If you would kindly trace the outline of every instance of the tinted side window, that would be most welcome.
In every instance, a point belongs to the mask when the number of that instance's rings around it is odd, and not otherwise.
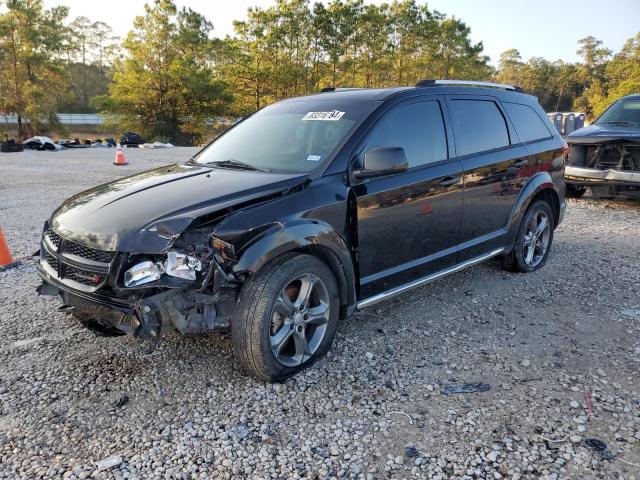
[[[457,153],[459,156],[503,147],[509,145],[509,139],[507,127],[503,116],[495,102],[480,100],[452,100],[451,105],[451,112]]]
[[[513,124],[521,142],[527,142],[551,137],[551,135],[549,131],[536,112],[530,107],[526,105],[503,102],[504,107]]]
[[[438,101],[425,101],[394,108],[387,112],[374,126],[367,136],[365,150],[377,146],[394,146],[404,148],[410,167],[436,162],[447,158],[447,147],[445,129],[441,110]]]

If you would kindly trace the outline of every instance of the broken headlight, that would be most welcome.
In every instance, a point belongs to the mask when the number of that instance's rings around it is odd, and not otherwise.
[[[196,272],[203,270],[202,269],[202,263],[198,258],[177,252],[178,251],[169,251],[164,264],[165,274],[188,280],[196,280]]]
[[[125,272],[124,279],[125,287],[133,287],[159,280],[163,274],[183,279],[192,281],[196,279],[196,272],[202,271],[202,262],[198,258],[182,253],[175,251],[169,251],[164,262],[154,262],[147,260],[134,265]]]
[[[158,280],[164,271],[163,265],[160,263],[156,263],[149,261],[143,261],[143,262],[136,264],[125,272],[124,283],[126,287],[132,287]]]

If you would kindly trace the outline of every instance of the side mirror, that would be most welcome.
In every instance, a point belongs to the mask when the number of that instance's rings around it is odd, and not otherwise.
[[[355,178],[359,179],[363,179],[387,175],[400,173],[408,170],[408,161],[404,149],[400,147],[373,147],[365,152],[361,168],[355,169],[353,173]]]

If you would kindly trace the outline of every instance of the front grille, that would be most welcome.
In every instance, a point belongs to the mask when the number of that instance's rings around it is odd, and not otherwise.
[[[47,252],[45,252],[45,260],[50,267],[55,271],[57,272],[58,270],[58,260]]]
[[[45,234],[52,245],[54,245],[57,252],[59,250],[61,242],[61,237],[57,234],[51,230],[47,230]]]
[[[41,260],[42,266],[47,266],[48,273],[53,276],[51,270],[55,271],[55,278],[63,283],[67,282],[72,283],[73,288],[91,293],[104,285],[109,274],[111,264],[115,257],[116,253],[94,249],[66,239],[57,234],[50,229],[46,228],[44,234],[46,241],[42,241]]]
[[[104,277],[98,273],[89,271],[82,270],[68,265],[66,265],[64,269],[64,278],[74,281],[81,284],[93,287],[98,285],[102,282]]]
[[[114,253],[112,252],[98,250],[81,245],[70,241],[66,241],[64,246],[63,253],[71,254],[86,259],[97,262],[108,263],[113,259]]]

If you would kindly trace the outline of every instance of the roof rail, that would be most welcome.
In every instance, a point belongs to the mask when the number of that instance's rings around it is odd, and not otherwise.
[[[475,86],[479,87],[492,88],[521,92],[524,91],[520,87],[507,84],[502,84],[489,82],[462,80],[421,80],[414,86],[419,87],[451,86]]]
[[[338,91],[361,90],[363,88],[357,87],[325,87],[320,90],[320,94],[321,93],[331,92]]]

